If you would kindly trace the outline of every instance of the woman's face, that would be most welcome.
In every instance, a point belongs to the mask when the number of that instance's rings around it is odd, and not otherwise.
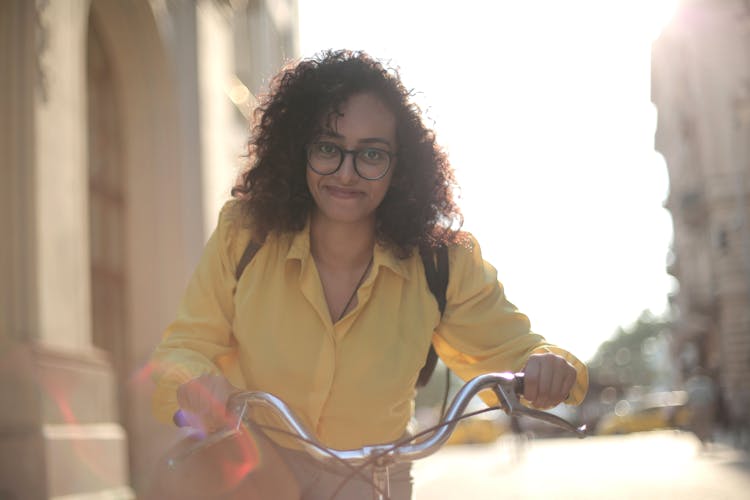
[[[315,216],[325,218],[335,222],[354,223],[362,221],[374,222],[375,211],[383,199],[388,189],[396,161],[396,120],[394,114],[372,93],[363,93],[352,96],[340,107],[341,114],[333,114],[328,122],[324,124],[323,133],[317,140],[328,144],[324,147],[324,151],[336,151],[332,146],[337,146],[343,150],[360,150],[373,148],[391,153],[390,167],[386,175],[376,180],[368,180],[359,176],[354,168],[354,154],[345,154],[343,162],[337,171],[329,175],[320,175],[307,166],[307,183],[316,205]],[[362,167],[364,161],[359,159],[358,166]]]

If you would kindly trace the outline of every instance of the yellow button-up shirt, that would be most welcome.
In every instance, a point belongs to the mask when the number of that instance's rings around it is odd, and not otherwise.
[[[251,235],[243,223],[237,201],[227,202],[186,290],[175,321],[168,327],[152,358],[156,388],[153,399],[155,415],[168,422],[178,408],[175,389],[182,383],[201,374],[223,372],[236,387],[270,392],[283,399],[324,444],[341,449],[392,441],[402,436],[412,415],[416,380],[432,341],[441,359],[464,381],[489,371],[519,371],[531,353],[548,351],[563,355],[578,371],[578,379],[566,403],[577,404],[583,400],[589,383],[585,365],[569,353],[550,344],[530,330],[529,320],[508,301],[494,269],[482,259],[480,247],[472,237],[469,245],[449,247],[449,281],[446,294],[447,305],[442,319],[435,299],[428,286],[419,253],[401,260],[386,248],[376,245],[372,270],[357,292],[357,306],[339,321],[332,323],[317,270],[310,252],[309,226],[297,234],[270,235],[236,282],[236,267]],[[273,423],[273,418],[262,412],[255,417],[263,423]],[[283,445],[294,446],[290,441],[280,439]]]

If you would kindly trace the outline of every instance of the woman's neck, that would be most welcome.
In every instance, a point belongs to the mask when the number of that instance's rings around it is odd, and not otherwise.
[[[359,268],[367,264],[371,258],[375,242],[375,221],[368,223],[359,222],[350,224],[331,221],[313,214],[311,219],[310,238],[311,252],[317,263],[322,264],[329,268]]]

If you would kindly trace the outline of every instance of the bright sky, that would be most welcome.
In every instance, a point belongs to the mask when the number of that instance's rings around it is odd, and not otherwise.
[[[439,142],[446,148],[459,177],[465,225],[479,240],[486,260],[495,266],[511,301],[531,317],[532,329],[587,360],[618,326],[629,326],[644,309],[663,312],[673,281],[664,271],[672,230],[669,214],[662,206],[669,188],[664,160],[653,149],[656,112],[650,101],[650,44],[674,8],[674,0],[569,0],[513,0],[444,2],[433,0],[299,0],[301,54],[306,57],[326,48],[362,49],[399,67],[404,84],[420,92],[418,102],[426,110]]]

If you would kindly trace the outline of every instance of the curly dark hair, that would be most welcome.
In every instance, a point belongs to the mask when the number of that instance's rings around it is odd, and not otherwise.
[[[306,179],[306,147],[322,133],[324,120],[329,120],[351,96],[369,91],[377,96],[396,117],[398,167],[394,170],[388,192],[376,211],[376,237],[379,242],[388,246],[401,258],[409,256],[415,248],[432,248],[438,245],[463,241],[463,236],[459,231],[464,219],[452,196],[457,184],[447,156],[436,142],[434,132],[423,124],[420,108],[411,101],[412,93],[404,87],[396,70],[388,68],[365,53],[342,50],[324,52],[283,69],[271,82],[269,93],[262,97],[254,115],[254,123],[248,147],[249,169],[243,173],[231,194],[241,199],[257,238],[261,241],[271,232],[294,232],[303,229],[314,204]]]

